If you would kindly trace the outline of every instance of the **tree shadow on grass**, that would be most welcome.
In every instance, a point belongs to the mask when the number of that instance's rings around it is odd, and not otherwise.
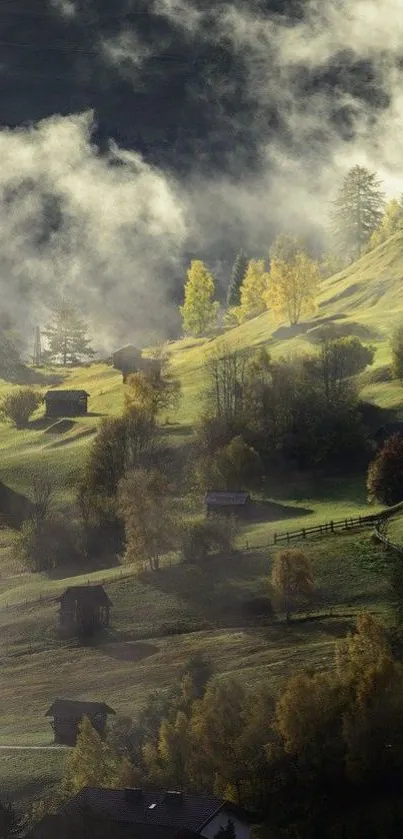
[[[124,641],[107,643],[98,647],[98,651],[105,655],[120,661],[136,663],[144,660],[160,651],[158,647],[150,643],[137,641],[131,642],[125,642]]]
[[[249,505],[246,517],[249,522],[261,523],[279,521],[292,518],[299,518],[313,513],[313,509],[291,506],[270,501],[254,501]]]

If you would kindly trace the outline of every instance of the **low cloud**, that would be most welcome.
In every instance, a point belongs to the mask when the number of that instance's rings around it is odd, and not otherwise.
[[[224,78],[207,67],[191,102],[208,114],[212,102],[215,108],[207,143],[224,148],[231,175],[223,168],[222,175],[201,173],[196,154],[192,172],[175,176],[146,164],[142,156],[113,145],[102,156],[94,145],[92,114],[55,116],[30,129],[0,132],[0,189],[1,259],[0,286],[23,322],[43,322],[53,301],[61,292],[72,292],[91,322],[99,347],[108,349],[124,340],[145,343],[174,329],[176,315],[171,293],[183,279],[188,258],[205,258],[223,283],[228,279],[229,264],[241,245],[253,256],[265,256],[275,234],[281,230],[295,231],[320,241],[333,191],[347,170],[357,162],[379,172],[391,197],[403,191],[401,144],[403,121],[403,18],[400,0],[312,0],[306,4],[304,20],[292,23],[283,16],[269,16],[247,2],[227,2],[207,11],[183,0],[154,0],[152,10],[183,32],[183,43],[232,48],[232,68]],[[128,20],[98,44],[107,72],[123,74],[133,85],[141,84],[142,63],[167,48],[168,34],[159,43],[145,42]],[[244,157],[245,136],[258,151],[257,164],[249,169]],[[221,104],[228,93],[235,96],[238,85],[240,106],[227,113]]]
[[[21,321],[43,320],[54,302],[62,294],[72,295],[90,319],[95,341],[100,349],[106,349],[125,337],[142,342],[156,336],[164,322],[168,327],[172,312],[168,300],[177,275],[183,244],[186,238],[186,219],[172,183],[160,173],[148,166],[138,155],[111,147],[108,156],[101,156],[90,140],[94,121],[91,113],[66,118],[54,117],[31,129],[0,132],[0,153],[3,163],[0,174],[0,195],[1,259],[0,289],[12,313]]]

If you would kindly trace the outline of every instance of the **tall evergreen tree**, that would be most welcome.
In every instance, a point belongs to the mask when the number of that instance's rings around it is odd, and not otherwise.
[[[359,257],[374,231],[378,228],[381,222],[385,203],[385,199],[380,180],[376,174],[363,167],[356,165],[349,170],[345,177],[334,202],[331,216],[333,241],[335,252],[342,255],[346,263],[353,261]]]
[[[90,358],[94,356],[94,351],[91,347],[89,338],[87,336],[87,326],[73,303],[65,299],[63,299],[54,310],[52,322],[47,327],[43,334],[47,337],[49,348],[48,354],[51,360],[61,360],[64,367],[68,362],[73,363],[75,359]]]
[[[240,302],[240,290],[248,265],[248,259],[244,251],[241,249],[238,253],[235,260],[232,271],[230,284],[229,285],[227,295],[227,307],[239,306]]]

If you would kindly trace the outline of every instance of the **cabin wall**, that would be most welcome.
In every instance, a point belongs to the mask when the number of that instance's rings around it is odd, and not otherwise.
[[[234,816],[224,809],[218,814],[205,826],[201,832],[201,835],[207,839],[213,839],[219,831],[221,827],[225,829],[227,827],[229,819],[233,822],[235,830],[236,839],[250,839],[251,831],[249,826]]]
[[[83,402],[83,403],[75,401],[62,401],[58,402],[53,400],[46,403],[46,416],[51,417],[61,417],[85,415],[87,412],[87,401]]]

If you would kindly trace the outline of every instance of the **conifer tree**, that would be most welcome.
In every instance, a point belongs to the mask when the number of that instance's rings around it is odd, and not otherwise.
[[[347,172],[333,204],[333,210],[331,215],[333,240],[335,252],[342,255],[347,263],[357,259],[362,253],[372,234],[380,225],[382,218],[385,200],[381,187],[381,182],[376,174],[363,167],[356,165]]]
[[[240,291],[242,284],[248,265],[248,260],[245,252],[241,249],[238,253],[232,269],[231,280],[228,288],[227,297],[227,307],[240,306]]]
[[[237,316],[240,323],[265,311],[266,307],[264,299],[264,295],[267,289],[269,278],[268,272],[266,272],[264,260],[253,259],[249,261],[247,268],[240,290],[240,305],[237,310]]]
[[[48,340],[49,348],[47,355],[53,360],[61,360],[64,367],[68,362],[73,363],[75,359],[88,358],[93,357],[94,352],[90,345],[90,341],[87,335],[87,327],[84,320],[82,319],[73,303],[64,298],[54,310],[52,322],[48,325],[44,333]]]
[[[216,324],[217,318],[218,303],[214,301],[215,284],[213,276],[201,260],[193,260],[187,273],[187,280],[184,290],[184,304],[180,307],[180,311],[183,321],[183,326],[185,333],[195,336],[200,336],[210,329]]]

